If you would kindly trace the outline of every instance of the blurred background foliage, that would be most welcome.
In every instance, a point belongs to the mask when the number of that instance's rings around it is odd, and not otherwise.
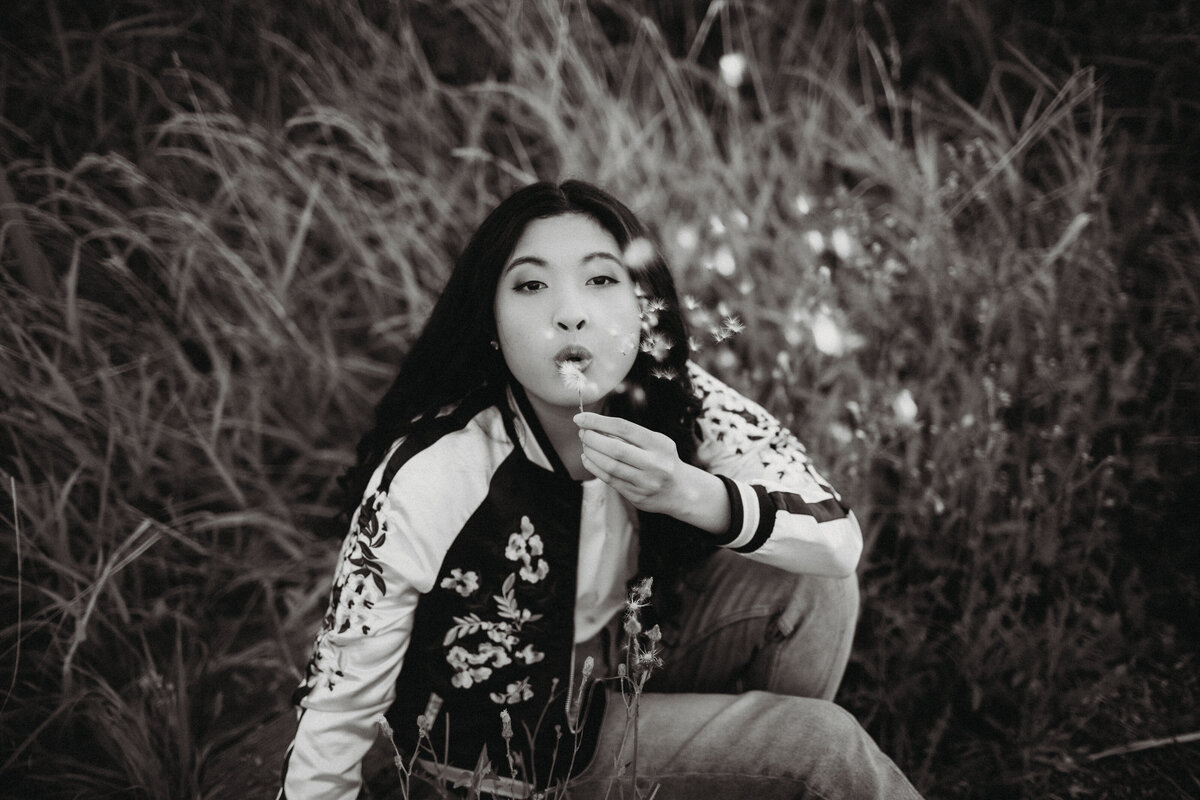
[[[339,472],[469,232],[502,195],[533,178],[589,177],[613,190],[653,224],[687,299],[700,362],[774,411],[798,433],[865,523],[864,614],[841,701],[930,797],[1191,797],[1200,791],[1200,746],[1160,740],[1199,729],[1200,556],[1196,414],[1200,375],[1200,219],[1196,211],[1200,23],[1190,3],[1000,0],[507,2],[146,0],[97,4],[11,0],[0,13],[0,327],[0,465],[4,477],[0,737],[0,791],[18,797],[212,797],[223,793],[213,760],[261,719],[285,707],[327,592],[338,532],[327,530]],[[747,330],[725,337],[721,321],[734,315]]]

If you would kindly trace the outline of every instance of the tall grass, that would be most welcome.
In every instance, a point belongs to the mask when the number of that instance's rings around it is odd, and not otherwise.
[[[1200,728],[1185,700],[1196,684],[1161,679],[1196,664],[1187,635],[1146,610],[1159,578],[1193,591],[1172,564],[1124,556],[1147,549],[1132,514],[1178,519],[1147,495],[1178,502],[1192,440],[1179,433],[1195,391],[1200,227],[1193,209],[1159,210],[1152,222],[1128,217],[1132,157],[1113,134],[1093,72],[1049,76],[1016,51],[994,65],[971,103],[938,86],[902,84],[901,47],[878,8],[697,2],[678,19],[639,3],[467,2],[451,12],[423,2],[363,10],[317,3],[290,16],[268,3],[245,30],[238,5],[112,21],[98,35],[51,26],[58,68],[75,70],[72,90],[93,101],[95,141],[112,144],[65,163],[21,147],[3,175],[23,203],[4,204],[0,243],[10,280],[0,290],[5,492],[2,673],[14,684],[0,710],[1,780],[14,795],[200,797],[214,791],[213,756],[266,714],[284,707],[325,594],[336,545],[313,535],[334,505],[335,478],[473,225],[507,191],[531,179],[583,176],[606,185],[653,222],[686,295],[702,363],[776,412],[800,434],[867,524],[863,623],[841,699],[930,796],[1059,796],[1124,782],[1127,796],[1185,796],[1196,778],[1180,748],[1159,749],[1152,767],[1086,756],[1122,742]],[[236,52],[263,65],[248,92],[231,60],[204,59],[203,42],[220,30],[257,31]],[[745,82],[723,83],[716,58],[731,52],[747,57]],[[734,314],[748,331],[718,342],[709,329]]]

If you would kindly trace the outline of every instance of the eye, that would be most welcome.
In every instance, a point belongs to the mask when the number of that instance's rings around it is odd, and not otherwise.
[[[533,293],[547,287],[544,282],[537,280],[528,280],[520,283],[514,286],[513,290],[520,293]]]
[[[618,279],[609,275],[602,274],[593,277],[588,280],[588,285],[599,285],[603,286],[608,285],[614,285],[619,283]]]

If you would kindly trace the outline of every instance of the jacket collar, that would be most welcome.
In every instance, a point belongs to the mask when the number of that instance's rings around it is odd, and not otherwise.
[[[506,389],[507,408],[503,408],[506,429],[515,444],[520,447],[528,460],[546,470],[568,477],[569,473],[562,462],[541,425],[531,404],[523,388],[514,382],[510,382]]]

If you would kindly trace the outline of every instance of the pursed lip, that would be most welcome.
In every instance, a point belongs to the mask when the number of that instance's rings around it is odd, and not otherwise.
[[[569,345],[559,350],[554,359],[556,366],[561,368],[565,363],[573,363],[581,370],[585,369],[589,366],[593,359],[591,351],[586,348],[579,345]]]

